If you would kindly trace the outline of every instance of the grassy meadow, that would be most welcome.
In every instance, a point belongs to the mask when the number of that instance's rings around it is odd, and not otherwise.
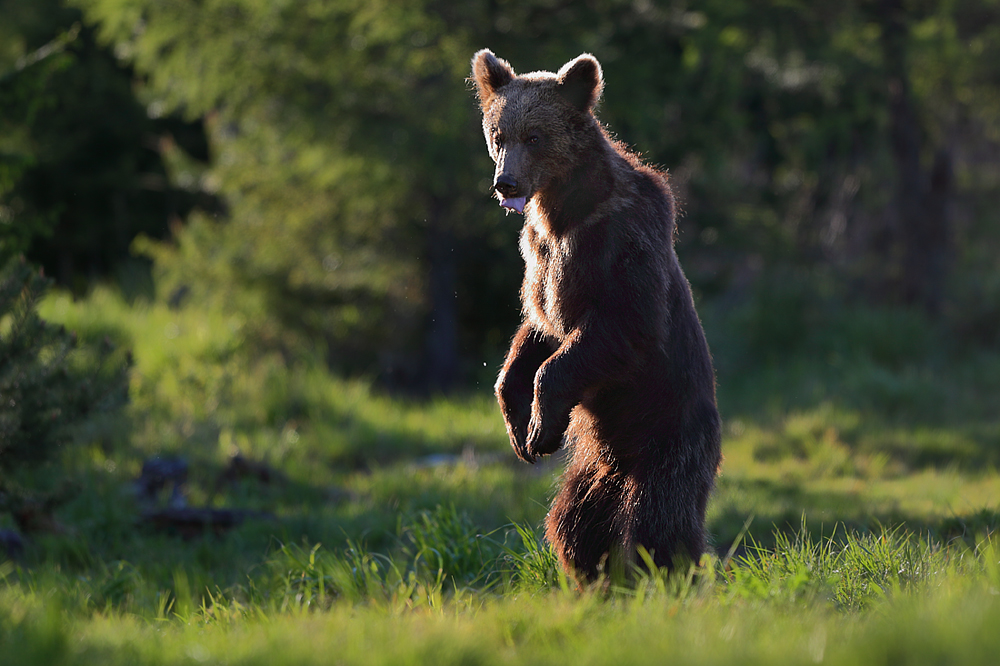
[[[1000,651],[1000,475],[996,469],[1000,451],[1000,353],[951,347],[947,335],[908,311],[837,311],[809,324],[812,334],[767,330],[749,318],[705,308],[704,319],[718,365],[725,461],[707,516],[717,552],[681,573],[645,572],[581,592],[572,588],[537,535],[562,465],[558,456],[533,467],[514,460],[489,388],[495,360],[487,360],[480,390],[465,396],[420,401],[384,395],[365,382],[331,377],[320,362],[291,364],[279,353],[243,354],[242,322],[191,308],[125,301],[112,289],[98,289],[83,301],[55,292],[42,304],[42,317],[64,324],[82,337],[130,347],[135,358],[127,413],[86,424],[58,464],[23,482],[55,496],[49,528],[32,534],[20,559],[0,561],[0,660],[3,664],[582,663],[994,663]],[[188,506],[246,510],[246,519],[233,529],[188,534],[153,527],[133,489],[145,459],[182,457],[190,467],[182,492]],[[227,474],[237,453],[268,473]],[[153,508],[167,505],[171,488],[157,496]],[[762,344],[784,334],[788,345]]]

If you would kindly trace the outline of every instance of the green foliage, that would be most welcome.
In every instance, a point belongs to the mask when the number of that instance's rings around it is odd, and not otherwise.
[[[324,663],[333,649],[345,663],[399,663],[404,660],[467,663],[473,654],[477,663],[530,663],[581,659],[596,663],[659,663],[664,657],[680,663],[748,662],[923,663],[945,657],[967,663],[991,663],[997,643],[992,619],[1000,615],[992,590],[1000,581],[1000,564],[994,539],[984,539],[972,550],[959,543],[943,546],[894,530],[812,542],[804,525],[798,534],[778,537],[775,548],[756,547],[724,564],[711,558],[686,573],[668,575],[653,568],[638,572],[631,587],[577,591],[558,587],[528,595],[516,588],[442,591],[442,578],[403,560],[373,553],[352,543],[339,553],[318,547],[280,546],[242,585],[197,594],[188,573],[175,569],[170,589],[150,594],[148,583],[128,563],[116,562],[91,579],[71,579],[57,572],[44,579],[5,565],[0,570],[0,639],[5,642],[7,663],[183,663],[223,658],[230,663]],[[119,599],[144,595],[145,604],[123,612]]]
[[[467,289],[456,277],[468,275],[472,285],[496,278],[479,273],[484,258],[510,239],[497,237],[501,218],[479,225],[486,201],[475,203],[480,181],[489,174],[484,151],[468,151],[468,142],[477,132],[470,96],[464,84],[470,50],[462,30],[454,32],[456,19],[467,23],[475,8],[436,3],[313,3],[306,12],[293,5],[268,6],[241,2],[149,4],[143,7],[113,2],[84,3],[108,40],[115,40],[149,78],[151,90],[166,107],[213,114],[212,136],[218,159],[210,177],[226,198],[231,213],[225,226],[199,219],[178,240],[178,248],[146,246],[156,258],[159,284],[165,297],[182,289],[195,300],[241,314],[248,321],[248,343],[268,349],[294,350],[297,337],[324,344],[333,367],[373,374],[398,373],[389,379],[404,385],[419,369],[434,373],[421,361],[423,334],[432,315],[454,336],[455,291]],[[490,313],[480,308],[473,344],[493,322]],[[513,301],[517,283],[504,268],[505,303]],[[430,288],[440,274],[446,278],[440,291]],[[445,365],[454,362],[455,349],[449,349]],[[140,14],[146,29],[133,31]],[[513,247],[498,255],[513,258]]]
[[[1000,107],[992,90],[995,9],[987,3],[900,3],[901,13],[882,11],[893,3],[844,3],[816,8],[781,3],[714,2],[666,7],[620,1],[559,7],[543,2],[508,4],[420,2],[368,4],[345,0],[310,3],[307,8],[229,0],[208,3],[81,0],[102,37],[143,74],[152,105],[193,115],[208,114],[215,161],[207,173],[184,172],[227,200],[228,222],[197,217],[167,245],[143,242],[139,249],[155,259],[160,300],[196,303],[236,314],[245,321],[247,349],[293,355],[321,344],[332,367],[379,377],[397,387],[444,383],[448,375],[475,379],[482,360],[496,362],[516,321],[519,271],[514,230],[487,197],[491,165],[480,147],[476,107],[464,82],[470,53],[487,44],[522,70],[556,67],[585,49],[599,56],[609,85],[599,116],[654,163],[670,168],[684,209],[678,245],[690,278],[701,293],[738,301],[756,281],[758,295],[784,282],[801,317],[771,316],[772,298],[753,298],[753,343],[779,354],[823,325],[824,310],[846,301],[885,303],[951,303],[959,285],[990,285],[998,238],[990,229],[998,186],[974,150],[1000,136]],[[941,244],[922,250],[900,193],[912,185],[926,198],[931,157],[942,150],[952,155],[955,176]],[[902,86],[918,132],[909,138],[920,182],[904,185],[906,167],[892,139],[899,113],[891,93]],[[948,319],[981,340],[988,329],[994,297],[948,306]],[[926,286],[911,267],[921,251],[934,278]],[[885,35],[902,30],[898,44]]]
[[[521,541],[520,548],[504,548],[507,557],[514,565],[514,582],[516,586],[532,592],[554,587],[566,588],[568,584],[566,573],[562,570],[554,550],[550,545],[542,541],[536,533],[524,525],[515,524],[515,530]]]
[[[398,515],[417,516],[440,505],[457,507],[487,534],[509,523],[540,524],[559,464],[534,469],[512,464],[501,418],[487,389],[469,396],[423,401],[386,396],[365,382],[332,377],[318,362],[306,369],[275,354],[249,359],[240,353],[240,320],[191,307],[175,310],[158,303],[130,306],[110,290],[97,290],[84,302],[57,293],[42,303],[41,316],[76,330],[82,341],[98,345],[105,337],[136,352],[128,416],[135,429],[126,448],[83,449],[68,463],[102,479],[65,510],[101,535],[87,542],[78,539],[57,558],[75,567],[88,566],[75,552],[107,553],[133,561],[147,546],[129,528],[135,507],[95,497],[95,492],[117,494],[117,487],[138,475],[143,459],[156,454],[182,455],[192,464],[189,502],[241,506],[282,514],[281,528],[255,525],[246,536],[254,545],[242,556],[237,539],[205,557],[214,575],[231,582],[276,529],[332,547],[366,533],[369,546],[382,549],[400,538]],[[843,345],[789,351],[778,363],[768,360],[747,366],[726,361],[739,353],[718,345],[720,403],[727,418],[726,463],[710,508],[710,523],[722,550],[736,537],[747,515],[755,513],[763,526],[796,524],[804,510],[812,523],[844,521],[855,529],[905,522],[913,529],[932,528],[943,537],[962,533],[960,524],[979,511],[995,511],[995,478],[987,471],[1000,462],[992,445],[997,433],[993,396],[1000,390],[1000,359],[982,350],[897,364],[890,355],[879,365],[866,350],[879,347],[888,327],[909,330],[908,315],[876,317],[877,327],[846,311],[834,324]],[[249,479],[219,488],[216,479],[235,453],[269,465],[287,478],[285,483],[265,484]],[[537,543],[523,552],[537,560],[507,565],[505,576],[537,583],[557,581],[552,553]],[[472,528],[437,517],[427,525],[424,544]],[[183,558],[181,544],[161,549],[166,559]],[[769,544],[770,532],[754,532],[755,537]],[[479,569],[461,566],[472,580]]]
[[[26,550],[23,568],[0,564],[0,629],[11,663],[183,663],[194,659],[307,663],[335,652],[346,662],[463,661],[589,660],[593,662],[672,660],[864,663],[871,654],[962,654],[964,663],[990,662],[995,631],[978,630],[997,610],[989,590],[1000,581],[995,535],[999,481],[990,444],[996,437],[997,358],[979,349],[941,365],[932,352],[920,365],[880,351],[886,325],[909,331],[909,315],[846,313],[830,325],[853,342],[844,348],[816,340],[790,350],[783,363],[742,375],[725,363],[720,378],[727,418],[725,463],[708,513],[720,554],[671,575],[647,565],[625,581],[576,592],[537,533],[560,466],[530,467],[513,463],[493,401],[487,394],[420,402],[389,397],[360,382],[340,380],[317,367],[308,373],[274,355],[250,362],[238,353],[241,328],[229,315],[155,303],[129,306],[114,292],[101,288],[83,302],[55,293],[41,304],[42,317],[76,328],[82,343],[109,338],[136,351],[129,416],[137,430],[128,445],[74,447],[64,461],[80,492],[56,511],[71,533],[39,535]],[[166,451],[192,462],[187,497],[192,504],[269,511],[275,520],[250,520],[228,533],[185,540],[147,528],[129,490],[144,457]],[[218,485],[220,471],[234,450],[279,469],[284,479]],[[869,384],[876,373],[899,388],[892,417]],[[843,362],[830,370],[814,349],[844,352]],[[757,515],[744,542],[741,528],[750,514]]]
[[[398,609],[440,605],[442,580],[440,571],[435,579],[420,578],[415,570],[400,566],[390,558],[368,552],[356,544],[349,543],[343,554],[335,555],[320,550],[319,544],[308,550],[295,546],[282,546],[268,562],[273,578],[266,583],[267,589],[255,584],[250,602],[268,600],[276,611],[326,609],[336,600],[357,604],[366,603],[384,605]]]
[[[403,540],[407,543],[403,553],[411,558],[417,567],[439,577],[447,577],[455,586],[470,585],[482,585],[488,582],[489,568],[494,565],[499,553],[499,548],[493,539],[481,533],[466,514],[459,512],[453,505],[439,506],[431,511],[421,511],[407,527],[401,530]]]
[[[149,455],[164,451],[181,451],[219,465],[238,452],[311,477],[317,463],[350,469],[396,460],[402,455],[417,456],[435,453],[461,454],[465,447],[486,453],[505,447],[505,432],[490,395],[476,395],[450,400],[394,400],[375,391],[367,381],[341,379],[324,369],[321,359],[312,356],[307,368],[274,352],[253,357],[241,352],[248,332],[246,322],[233,314],[190,308],[174,310],[161,303],[127,304],[117,292],[98,288],[87,301],[74,301],[68,294],[53,294],[42,306],[43,316],[63,322],[84,340],[97,343],[107,337],[117,345],[132,348],[135,358],[130,387],[131,411],[136,420],[135,447]]]
[[[895,596],[919,589],[936,575],[948,570],[949,560],[961,556],[957,553],[947,553],[939,544],[919,539],[899,529],[880,528],[877,532],[865,534],[848,534],[838,541],[834,535],[815,541],[809,533],[804,522],[796,534],[776,533],[773,550],[753,543],[744,555],[737,557],[733,566],[726,574],[733,596],[792,604],[832,601],[843,610],[858,611]],[[987,541],[983,546],[987,555],[981,562],[985,567],[980,573],[990,570],[991,542]]]
[[[670,168],[683,208],[678,248],[697,291],[740,306],[751,292],[754,345],[778,354],[823,324],[824,310],[848,302],[925,305],[964,340],[995,343],[997,225],[993,224],[998,188],[990,152],[1000,138],[1000,103],[995,92],[996,10],[991,3],[850,2],[816,8],[778,2],[713,2],[665,7],[621,1],[554,8],[550,3],[366,3],[347,0],[272,5],[236,0],[203,3],[82,0],[72,5],[6,1],[3,138],[0,163],[0,241],[8,254],[29,247],[61,280],[87,262],[90,274],[113,266],[134,295],[152,293],[139,264],[121,263],[136,232],[148,235],[133,248],[155,262],[159,299],[179,306],[196,302],[243,319],[246,353],[306,357],[319,347],[332,368],[373,376],[399,388],[445,388],[457,377],[480,380],[482,363],[494,366],[516,322],[519,271],[514,228],[487,196],[491,166],[478,141],[478,117],[465,78],[470,54],[486,44],[524,70],[558,65],[585,48],[601,58],[609,85],[599,116],[654,163]],[[940,241],[928,244],[911,200],[930,201],[937,155],[954,168],[938,221]],[[773,318],[761,293],[783,283],[799,293],[785,294],[805,317]],[[213,164],[198,164],[210,151],[179,117],[207,119]],[[163,244],[167,218],[182,220],[194,205],[205,209]],[[896,146],[903,115],[914,127]]]
[[[76,338],[61,326],[48,323],[40,318],[36,307],[49,282],[22,259],[8,261],[0,271],[0,469],[6,474],[21,466],[52,460],[60,445],[70,440],[85,420],[120,407],[126,401],[128,361],[108,343],[93,347],[78,348]]]
[[[80,10],[60,0],[3,0],[0,7],[5,19],[2,39],[6,47],[0,57],[0,263],[22,252],[65,285],[81,293],[95,276],[117,276],[135,292],[145,291],[129,271],[140,276],[149,270],[129,255],[129,244],[138,233],[161,238],[167,234],[169,221],[182,219],[196,205],[213,207],[194,182],[185,187],[172,181],[165,158],[182,147],[204,160],[208,158],[202,127],[149,109],[137,96],[137,82],[128,64],[119,63],[110,49],[97,45],[93,30],[83,22]]]

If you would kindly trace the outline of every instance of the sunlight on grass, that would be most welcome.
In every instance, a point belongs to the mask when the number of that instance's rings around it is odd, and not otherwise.
[[[635,571],[631,579],[576,592],[538,534],[563,464],[560,456],[532,466],[514,459],[493,397],[487,393],[419,401],[384,394],[362,379],[338,379],[316,363],[290,362],[275,350],[250,355],[243,346],[240,321],[208,312],[124,301],[111,290],[97,289],[83,302],[58,293],[46,299],[41,313],[91,339],[109,338],[134,350],[135,361],[128,417],[105,428],[82,429],[63,459],[78,490],[55,514],[65,531],[37,536],[29,546],[27,567],[0,562],[0,642],[16,645],[5,664],[330,663],[477,663],[576,661],[588,663],[899,663],[939,656],[949,663],[986,662],[998,643],[1000,568],[994,534],[1000,525],[999,420],[986,406],[994,379],[979,372],[992,358],[942,370],[858,361],[838,368],[795,362],[783,377],[771,371],[728,385],[726,400],[740,409],[725,414],[724,462],[707,516],[716,551],[690,572]],[[150,528],[132,488],[144,461],[153,455],[182,457],[191,467],[182,492],[188,505],[258,512],[231,530],[188,535]],[[237,454],[268,469],[268,477],[226,477],[224,471]],[[981,395],[963,383],[980,381]]]
[[[319,361],[309,367],[290,368],[276,352],[249,359],[240,350],[242,323],[236,318],[145,303],[130,306],[111,290],[98,288],[86,302],[76,302],[63,292],[49,296],[41,308],[43,316],[61,323],[87,339],[108,336],[133,350],[136,362],[132,378],[132,411],[139,423],[134,443],[148,454],[197,448],[200,454],[225,459],[237,451],[279,464],[288,464],[299,473],[310,474],[317,464],[358,464],[365,461],[440,452],[507,451],[506,432],[490,395],[475,395],[462,399],[433,399],[424,403],[380,396],[363,380],[344,380],[327,373]]]
[[[432,513],[413,525],[422,535],[408,539],[414,569],[400,561],[373,555],[354,545],[337,555],[314,548],[284,547],[273,554],[249,595],[220,592],[196,605],[170,598],[148,618],[119,612],[81,613],[80,600],[65,595],[46,601],[29,586],[13,585],[0,593],[0,640],[15,647],[7,663],[185,663],[206,661],[232,663],[328,663],[333,654],[341,663],[508,663],[512,660],[602,663],[730,663],[922,663],[929,657],[949,663],[983,663],[1000,648],[998,587],[1000,583],[1000,552],[987,541],[973,551],[936,546],[897,531],[837,541],[812,541],[804,530],[791,537],[779,536],[776,549],[756,548],[733,560],[718,574],[661,585],[657,573],[640,575],[635,586],[612,594],[596,589],[579,593],[555,586],[544,593],[518,591],[516,577],[503,584],[503,594],[442,593],[442,570],[472,572],[503,549],[460,551],[479,537],[455,513]],[[448,548],[447,561],[435,551]]]

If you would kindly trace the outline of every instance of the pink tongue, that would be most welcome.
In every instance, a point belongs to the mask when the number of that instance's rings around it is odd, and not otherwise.
[[[503,198],[500,203],[501,206],[509,210],[513,210],[519,213],[523,214],[524,208],[526,204],[526,197],[516,197],[514,198]]]

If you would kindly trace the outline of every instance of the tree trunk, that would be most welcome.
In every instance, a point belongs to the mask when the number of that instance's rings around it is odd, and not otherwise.
[[[884,0],[879,6],[884,63],[888,82],[891,144],[896,170],[897,183],[895,208],[896,218],[890,226],[892,239],[888,246],[887,265],[895,267],[895,275],[891,282],[896,297],[904,303],[923,307],[930,314],[940,313],[949,265],[951,237],[948,209],[952,188],[951,154],[943,149],[938,151],[929,174],[921,164],[923,140],[918,114],[911,92],[907,69],[906,48],[908,29],[901,0]]]
[[[454,251],[454,236],[443,224],[442,203],[435,201],[432,206],[427,238],[428,283],[430,310],[425,349],[427,387],[432,392],[445,392],[453,388],[457,378],[458,360],[457,272]]]

